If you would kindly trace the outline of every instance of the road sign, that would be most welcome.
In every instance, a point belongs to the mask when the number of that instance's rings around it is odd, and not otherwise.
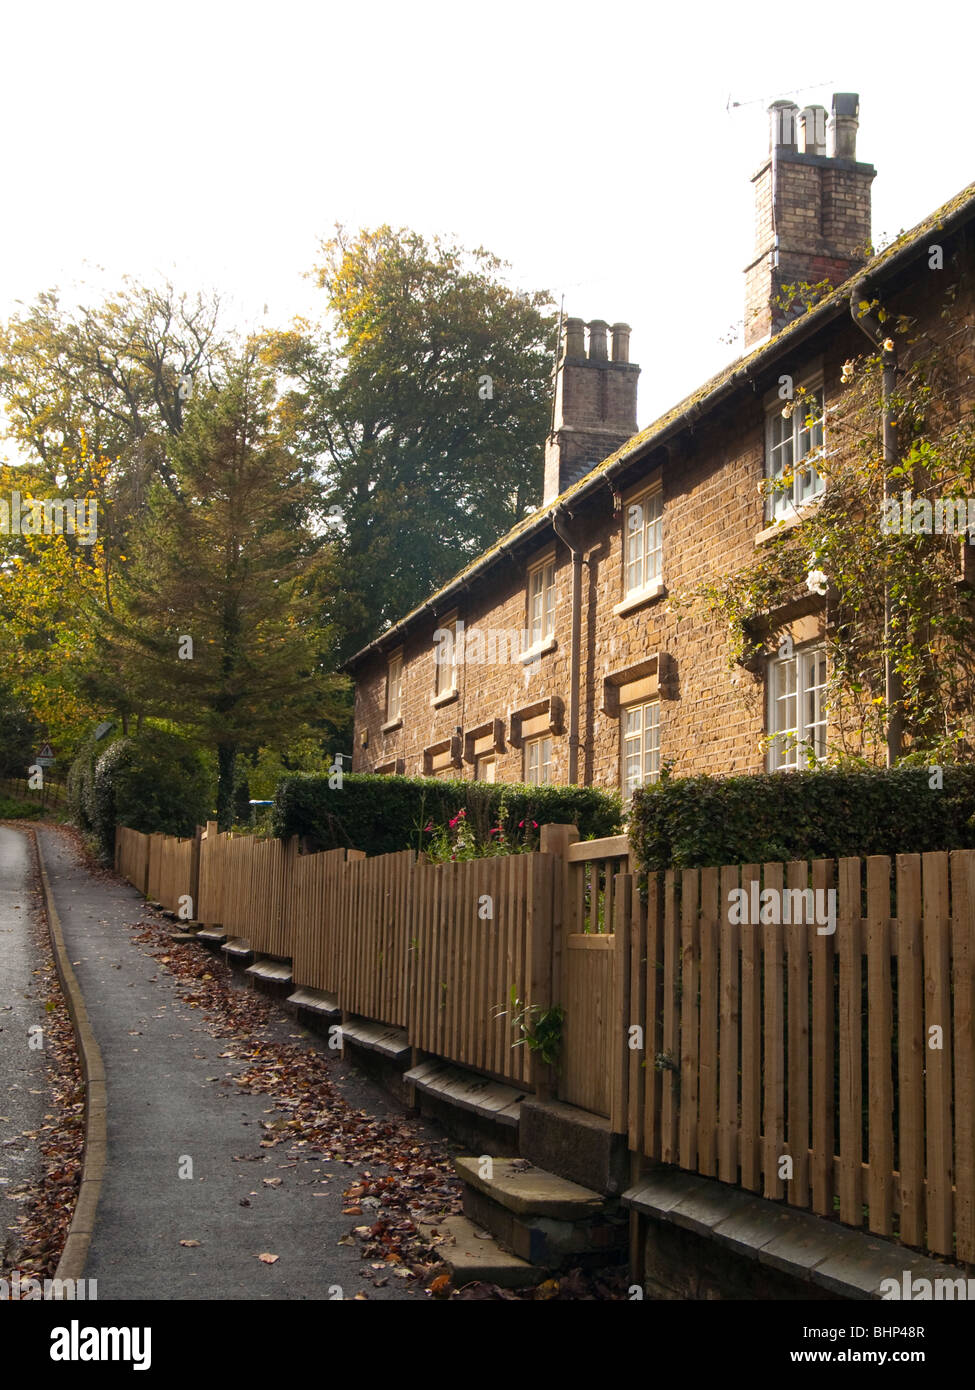
[[[50,766],[55,762],[53,749],[50,743],[45,743],[38,752],[35,758],[35,764],[42,767]]]

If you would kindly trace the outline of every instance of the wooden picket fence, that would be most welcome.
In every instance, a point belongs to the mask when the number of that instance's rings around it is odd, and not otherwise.
[[[143,894],[147,894],[147,876],[149,857],[149,836],[126,827],[119,827],[117,831],[115,869]]]
[[[621,975],[626,1006],[620,1027],[642,1029],[642,1049],[632,1051],[627,1072],[627,1130],[632,1151],[762,1194],[939,1254],[975,1261],[975,850],[813,863],[749,865],[667,873],[650,879],[645,905],[631,876],[617,878],[617,946],[629,959]],[[732,895],[744,890],[753,904],[764,889],[797,891],[836,891],[835,932],[819,919],[779,924],[760,921]]]
[[[670,871],[638,881],[625,837],[579,843],[575,827],[545,826],[539,852],[432,866],[406,852],[369,858],[348,850],[299,855],[298,844],[219,834],[210,825],[198,843],[197,919],[246,939],[259,952],[292,960],[294,984],[329,992],[343,1012],[404,1029],[415,1052],[440,1056],[528,1090],[553,1088],[560,1099],[607,1118],[637,1157],[680,1167],[931,1252],[975,1261],[975,851]],[[188,842],[121,831],[116,866],[136,886],[170,905],[187,888]],[[513,1014],[527,1006],[545,1009],[556,1002],[565,1010],[559,1069],[551,1076],[527,1047],[514,1047]],[[834,919],[760,920],[767,889],[775,901],[821,907],[834,891]]]

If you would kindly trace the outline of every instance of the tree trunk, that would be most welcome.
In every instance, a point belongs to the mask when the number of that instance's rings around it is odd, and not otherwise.
[[[223,833],[231,828],[234,818],[234,792],[235,770],[237,750],[235,745],[220,744],[217,751],[218,760],[217,811],[218,829]]]

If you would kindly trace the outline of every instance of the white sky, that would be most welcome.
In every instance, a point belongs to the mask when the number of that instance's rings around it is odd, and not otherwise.
[[[912,226],[973,178],[971,98],[972,6],[948,2],[924,12],[899,0],[883,8],[862,3],[669,5],[440,0],[190,3],[2,2],[0,90],[7,196],[0,234],[0,317],[44,287],[167,275],[181,288],[215,287],[232,296],[244,323],[284,324],[294,312],[319,313],[322,295],[301,277],[337,220],[352,228],[390,222],[484,246],[511,262],[513,283],[565,294],[567,313],[632,323],[631,359],[641,363],[640,425],[648,423],[738,353],[721,340],[742,316],[743,268],[752,251],[752,175],[767,148],[767,101],[802,90],[797,102],[829,104],[833,90],[861,93],[858,157],[874,164],[874,240]],[[727,113],[728,98],[748,104]]]

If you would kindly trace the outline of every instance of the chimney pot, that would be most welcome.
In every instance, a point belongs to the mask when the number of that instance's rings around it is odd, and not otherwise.
[[[585,324],[583,319],[579,317],[570,317],[565,320],[564,331],[564,357],[584,359],[586,355],[585,350]]]
[[[631,330],[630,325],[621,322],[613,323],[611,330],[612,336],[612,361],[625,363],[629,361],[629,342]]]
[[[777,147],[796,150],[798,106],[794,103],[783,98],[772,103],[768,109],[770,120],[770,153]]]
[[[832,157],[856,160],[856,141],[858,126],[859,98],[857,93],[834,93],[832,100],[832,112],[829,124],[829,131],[831,147],[829,152]]]
[[[609,330],[609,325],[606,321],[594,320],[589,323],[589,361],[604,361],[608,359],[607,348],[607,334]]]
[[[799,115],[799,149],[801,153],[826,156],[826,138],[827,112],[823,106],[815,105],[804,108]]]

